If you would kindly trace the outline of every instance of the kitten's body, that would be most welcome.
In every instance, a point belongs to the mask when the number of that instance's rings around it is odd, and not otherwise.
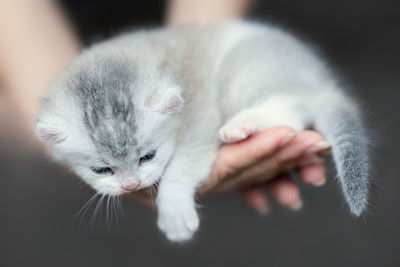
[[[273,27],[240,22],[230,22],[205,28],[187,27],[143,31],[121,36],[94,46],[83,53],[63,76],[54,84],[51,96],[45,105],[37,125],[40,137],[55,142],[54,149],[56,158],[69,163],[80,176],[100,193],[116,195],[127,192],[126,188],[144,188],[160,180],[157,202],[159,213],[158,225],[167,235],[169,239],[179,241],[189,239],[198,227],[199,221],[194,202],[194,194],[197,186],[208,177],[220,143],[218,133],[223,141],[229,142],[244,139],[250,134],[273,126],[286,125],[298,131],[312,125],[324,135],[333,145],[333,154],[345,195],[353,213],[359,215],[366,206],[368,190],[367,142],[360,121],[357,108],[342,92],[333,76],[323,63],[295,38]],[[109,166],[113,171],[105,175],[93,174],[89,167]],[[156,156],[150,161],[144,161],[143,155],[150,150],[157,150]]]

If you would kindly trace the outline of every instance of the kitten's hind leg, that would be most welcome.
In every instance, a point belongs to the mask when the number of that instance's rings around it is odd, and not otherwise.
[[[300,131],[306,128],[308,120],[306,109],[302,107],[300,100],[293,96],[283,95],[277,95],[269,98],[260,104],[253,107],[242,110],[226,122],[219,130],[219,135],[221,140],[227,143],[237,142],[246,138],[253,134],[275,126],[287,126],[292,128],[296,131]]]

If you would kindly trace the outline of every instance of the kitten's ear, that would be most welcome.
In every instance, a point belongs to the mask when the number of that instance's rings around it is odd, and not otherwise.
[[[152,111],[155,112],[162,114],[170,114],[175,112],[181,109],[183,105],[183,100],[178,89],[174,88],[172,88],[167,90],[161,94],[156,96],[155,97],[154,95],[150,101],[149,106]]]
[[[62,119],[57,116],[41,116],[36,122],[36,132],[39,137],[43,140],[47,142],[50,142],[54,144],[58,144],[62,142],[66,139],[67,135],[67,130],[65,126],[65,124]]]

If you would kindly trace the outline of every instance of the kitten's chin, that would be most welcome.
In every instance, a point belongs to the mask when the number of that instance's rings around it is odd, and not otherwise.
[[[124,189],[117,185],[111,185],[113,186],[101,184],[90,184],[90,186],[98,193],[96,194],[102,195],[119,196],[124,194],[129,191],[124,190]]]
[[[114,197],[123,195],[128,193],[132,193],[129,191],[123,190],[122,188],[120,189],[108,189],[104,190],[104,189],[100,191],[101,190],[95,190],[99,193],[98,194],[102,195],[106,195],[113,196]]]

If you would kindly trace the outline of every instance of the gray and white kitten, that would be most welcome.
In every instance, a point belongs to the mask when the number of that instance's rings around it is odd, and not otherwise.
[[[332,144],[332,150],[343,192],[352,212],[358,217],[366,207],[369,187],[367,139],[362,125],[358,108],[352,100],[344,94],[340,85],[326,65],[303,44],[292,36],[272,26],[236,21],[231,21],[208,27],[197,27],[193,26],[147,30],[129,33],[95,45],[82,53],[62,76],[53,84],[49,98],[45,101],[37,123],[37,133],[43,140],[52,142],[55,159],[66,163],[93,188],[102,194],[115,196],[148,187],[159,182],[157,200],[159,228],[173,241],[189,240],[200,225],[194,199],[196,188],[208,177],[220,143],[242,140],[252,134],[274,126],[286,125],[300,131],[311,125]]]

